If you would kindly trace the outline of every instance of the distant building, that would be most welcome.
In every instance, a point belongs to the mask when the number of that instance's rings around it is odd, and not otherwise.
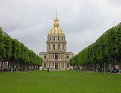
[[[68,70],[70,67],[69,59],[74,55],[72,52],[66,52],[66,45],[67,43],[65,35],[61,28],[59,26],[59,21],[57,17],[57,15],[54,20],[54,25],[53,23],[54,27],[49,31],[47,38],[46,44],[47,44],[46,48],[46,52],[41,52],[40,55],[43,59],[43,62],[42,67],[45,68],[50,68],[60,70]]]

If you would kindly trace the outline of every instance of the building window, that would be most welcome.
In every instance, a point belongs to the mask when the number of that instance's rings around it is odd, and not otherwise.
[[[59,36],[58,39],[59,41]]]
[[[69,68],[69,63],[67,63],[67,68]]]
[[[53,60],[54,58],[54,52],[53,54]]]
[[[46,59],[46,56],[44,56],[44,59]]]
[[[60,45],[58,45],[58,49],[60,49]]]
[[[53,37],[53,40],[55,40],[55,37]]]
[[[64,50],[64,46],[63,44],[63,48]]]
[[[67,56],[67,59],[69,59],[69,56]]]
[[[55,53],[55,59],[58,59],[58,53]]]
[[[49,44],[49,48],[50,50],[50,46]]]
[[[55,45],[53,45],[53,49],[55,49]]]
[[[62,39],[65,40],[65,37]]]

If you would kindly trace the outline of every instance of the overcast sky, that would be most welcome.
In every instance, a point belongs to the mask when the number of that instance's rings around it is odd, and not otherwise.
[[[56,9],[57,9],[60,26],[65,34],[66,34],[67,46],[67,51],[71,51],[75,53],[77,53],[92,43],[101,35],[107,30],[113,26],[116,26],[120,21],[121,23],[121,0],[0,0],[0,27],[1,25],[6,33],[7,33],[13,38],[17,39],[23,43],[30,49],[37,53],[37,54],[42,51],[46,51],[46,45],[47,35],[49,31],[53,26],[53,20],[55,16]]]

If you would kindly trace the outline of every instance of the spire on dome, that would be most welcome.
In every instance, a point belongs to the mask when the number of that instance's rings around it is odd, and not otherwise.
[[[57,8],[56,10],[56,20],[57,18]]]
[[[57,17],[57,9],[56,11],[56,16],[54,20],[54,27],[59,27],[59,21]]]
[[[59,21],[57,15],[57,10],[56,12],[55,15],[56,13],[54,20],[54,25],[53,23],[54,27],[49,31],[48,35],[51,36],[65,36],[64,32],[62,30],[59,26]]]

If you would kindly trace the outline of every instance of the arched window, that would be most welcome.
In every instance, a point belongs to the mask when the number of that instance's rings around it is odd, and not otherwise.
[[[58,59],[58,53],[55,53],[55,59]]]
[[[55,40],[55,37],[53,37],[53,40]]]
[[[53,45],[53,49],[55,49],[55,45]]]
[[[69,59],[69,56],[67,56],[67,59]]]
[[[58,45],[58,49],[60,49],[60,45]]]
[[[46,59],[46,56],[44,56],[44,59]]]

